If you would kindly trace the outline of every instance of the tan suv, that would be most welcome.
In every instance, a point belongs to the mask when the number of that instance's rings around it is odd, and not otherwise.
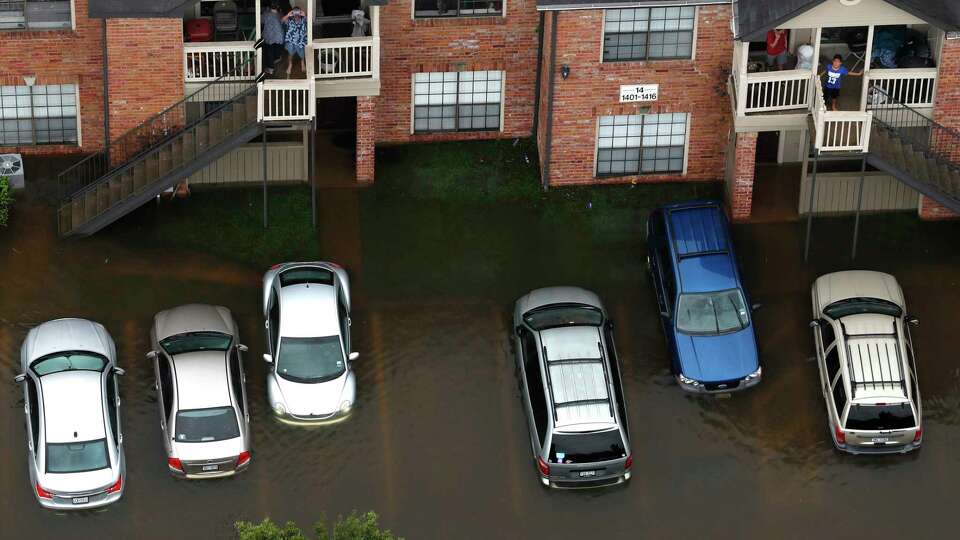
[[[840,450],[851,453],[903,453],[919,448],[922,440],[920,395],[917,384],[913,346],[908,327],[917,324],[917,319],[906,315],[902,290],[894,277],[883,273],[867,271],[846,271],[824,275],[817,279],[812,288],[813,318],[812,324],[822,389],[834,444]]]

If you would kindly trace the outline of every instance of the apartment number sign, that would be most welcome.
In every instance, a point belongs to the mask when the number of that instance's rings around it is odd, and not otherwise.
[[[659,88],[659,84],[637,84],[633,85],[620,85],[620,103],[657,101]]]

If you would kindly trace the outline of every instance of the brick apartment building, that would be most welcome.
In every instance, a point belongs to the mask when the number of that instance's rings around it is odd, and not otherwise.
[[[134,153],[90,170],[61,216],[87,234],[135,207],[143,176],[151,193],[202,172],[202,167],[240,151],[263,129],[308,132],[319,111],[356,107],[356,181],[374,181],[376,146],[417,142],[536,137],[544,187],[594,183],[725,181],[731,215],[738,220],[751,219],[754,198],[768,186],[757,174],[758,147],[775,146],[778,163],[800,163],[794,205],[798,214],[854,211],[848,192],[861,163],[868,172],[854,189],[873,211],[914,208],[925,218],[948,217],[960,208],[960,156],[953,154],[953,129],[960,129],[960,26],[960,3],[943,0],[603,0],[293,0],[307,11],[306,71],[290,79],[257,77],[264,70],[260,37],[261,0],[209,1],[0,0],[0,76],[3,84],[0,153],[99,152],[107,129],[111,140],[142,122],[159,124],[154,115],[181,99],[192,103],[176,122],[164,117],[162,133]],[[826,107],[817,74],[835,52],[851,70],[866,69],[862,79],[847,77],[838,112]],[[925,53],[910,48],[911,67],[863,62],[893,34],[922,37]],[[766,32],[776,27],[788,30],[789,61],[782,71],[766,69]],[[200,18],[214,21],[212,39],[196,39],[189,27]],[[814,50],[811,64],[799,63],[804,47]],[[313,154],[306,136],[299,155]],[[930,135],[925,142],[914,137],[917,128]],[[914,118],[909,126],[896,123],[905,114]],[[233,118],[246,106],[252,116]]]

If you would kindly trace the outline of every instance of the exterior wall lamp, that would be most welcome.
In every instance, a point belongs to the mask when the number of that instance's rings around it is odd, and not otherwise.
[[[565,64],[561,66],[560,71],[561,77],[565,80],[569,77],[570,73],[570,66]]]

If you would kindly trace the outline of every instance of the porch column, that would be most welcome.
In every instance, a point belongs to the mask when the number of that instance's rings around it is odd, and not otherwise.
[[[865,64],[863,68],[862,87],[862,91],[860,108],[861,112],[866,110],[868,95],[868,88],[870,84],[869,78],[870,74],[870,68],[872,53],[872,45],[874,37],[874,26],[870,25],[868,28],[867,45],[865,52]]]
[[[357,96],[357,107],[356,160],[356,181],[360,184],[370,184],[374,182],[375,166],[376,107],[377,96]]]
[[[736,137],[732,167],[730,198],[729,203],[731,217],[734,222],[745,222],[751,217],[752,209],[752,201],[756,160],[756,148],[758,133],[736,133]]]

